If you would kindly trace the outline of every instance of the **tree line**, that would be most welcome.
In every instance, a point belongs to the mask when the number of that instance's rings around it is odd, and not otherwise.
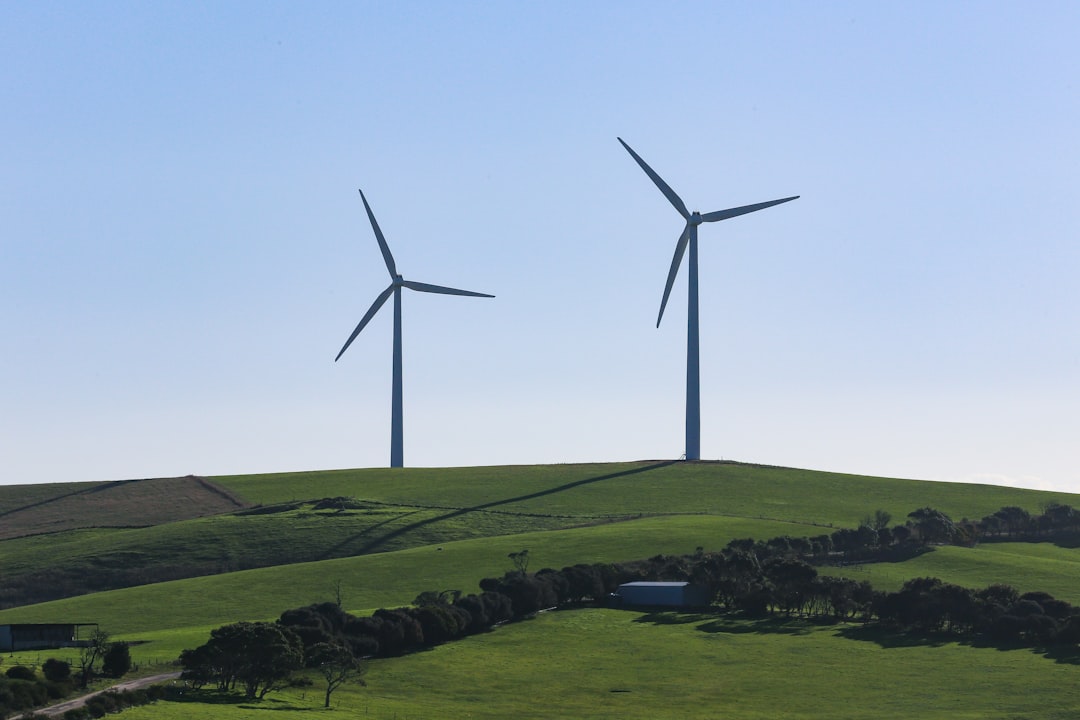
[[[482,579],[479,594],[462,595],[459,591],[425,591],[408,606],[378,610],[370,616],[358,617],[345,612],[337,602],[324,602],[285,611],[276,622],[239,622],[214,629],[207,644],[181,652],[182,679],[197,689],[208,685],[224,691],[237,689],[253,700],[293,683],[295,673],[306,668],[317,671],[325,682],[325,707],[329,707],[332,692],[344,682],[362,681],[364,658],[397,656],[493,629],[500,624],[533,616],[543,609],[601,600],[623,583],[639,577],[640,573],[615,564],[580,565],[557,570],[545,569],[531,575],[523,569],[509,570],[503,577]],[[525,550],[518,559],[528,557]]]

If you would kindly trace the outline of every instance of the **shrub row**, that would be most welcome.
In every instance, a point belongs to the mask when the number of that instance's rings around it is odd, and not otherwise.
[[[45,704],[50,701],[62,699],[70,694],[73,689],[71,681],[66,677],[55,679],[49,676],[39,677],[32,667],[17,665],[8,669],[0,679],[0,718],[6,718],[15,713],[19,713]],[[45,663],[56,662],[67,668],[67,663],[49,660]]]
[[[128,708],[141,706],[155,702],[163,698],[165,691],[164,687],[159,685],[153,685],[143,689],[115,691],[110,690],[96,695],[88,699],[84,707],[68,710],[62,716],[64,720],[89,720],[93,718],[100,718],[108,714],[118,713]]]

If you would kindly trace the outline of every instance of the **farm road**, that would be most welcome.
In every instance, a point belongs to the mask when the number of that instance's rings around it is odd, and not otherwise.
[[[52,717],[59,717],[68,710],[81,707],[91,698],[97,695],[110,690],[120,691],[125,690],[133,690],[180,677],[180,670],[167,673],[139,678],[124,682],[51,706],[33,711],[40,715],[46,715]],[[20,720],[25,715],[19,715],[13,720]]]

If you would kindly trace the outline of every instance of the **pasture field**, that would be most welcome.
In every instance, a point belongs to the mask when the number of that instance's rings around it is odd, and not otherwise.
[[[98,622],[116,638],[133,641],[133,660],[147,666],[170,662],[183,649],[204,643],[213,627],[240,620],[272,620],[286,609],[333,599],[340,588],[344,607],[355,614],[407,604],[422,591],[454,589],[476,593],[479,580],[511,570],[508,553],[529,549],[530,569],[716,550],[735,538],[817,535],[856,523],[881,508],[900,522],[914,509],[931,505],[957,518],[979,518],[1009,504],[1036,512],[1052,501],[1080,507],[1080,496],[1017,489],[875,478],[728,463],[643,462],[604,465],[341,471],[215,478],[212,483],[245,509],[201,517],[197,507],[142,528],[75,527],[59,532],[0,540],[0,571],[5,577],[66,564],[73,574],[187,563],[203,574],[0,610],[0,622]],[[796,621],[752,623],[705,616],[645,615],[601,609],[551,613],[412,656],[372,662],[366,689],[341,689],[335,696],[334,714],[343,717],[730,717],[857,718],[874,716],[1044,718],[1080,716],[1075,659],[949,643],[925,644],[869,635],[856,626],[814,626]],[[1043,590],[1080,605],[1080,550],[1043,543],[984,543],[974,548],[942,547],[904,562],[822,570],[894,590],[911,577],[933,576],[972,588],[1005,581],[1022,591]],[[271,694],[262,704],[221,697],[210,703],[170,702],[124,712],[129,718],[254,718],[278,708],[299,719],[323,711],[317,686]],[[72,501],[100,485],[79,483],[36,490],[0,487],[0,506],[25,519],[27,506]],[[335,496],[352,499],[337,510],[314,502]],[[121,508],[123,483],[107,487]]]
[[[410,656],[370,662],[366,688],[347,686],[335,693],[330,716],[380,719],[441,718],[697,718],[835,720],[889,717],[1061,720],[1080,716],[1080,687],[1075,681],[1077,667],[1069,661],[1049,659],[1029,650],[1000,650],[957,644],[906,644],[887,637],[862,637],[854,626],[816,626],[800,621],[727,621],[708,616],[589,609],[546,613],[536,618]],[[317,681],[315,686],[272,694],[259,704],[234,697],[216,703],[168,702],[124,712],[132,720],[254,720],[285,711],[291,719],[326,717]]]
[[[344,607],[354,613],[408,604],[422,591],[452,589],[478,593],[481,578],[501,575],[512,568],[507,554],[529,548],[533,569],[564,566],[578,562],[597,562],[635,559],[660,553],[675,554],[691,553],[698,546],[719,550],[732,538],[756,535],[803,534],[815,528],[771,521],[692,515],[657,517],[557,531],[546,531],[462,541],[355,557],[271,567],[109,591],[0,611],[0,623],[49,622],[60,616],[99,623],[118,636],[135,638],[141,632],[210,626],[246,619],[275,619],[286,609],[334,599],[335,585],[340,579]]]
[[[273,567],[104,592],[0,612],[0,622],[48,622],[66,618],[98,622],[119,638],[140,643],[132,650],[136,662],[157,663],[176,657],[182,649],[204,643],[213,627],[239,620],[273,620],[285,609],[333,599],[339,579],[345,605],[354,614],[368,614],[378,608],[406,605],[423,590],[459,589],[466,593],[477,591],[481,577],[500,575],[510,568],[507,553],[528,547],[536,567],[561,567],[571,563],[628,560],[659,553],[678,554],[690,552],[700,544],[708,550],[721,547],[734,537],[765,537],[812,532],[816,526],[704,516],[666,516],[566,530],[529,533],[503,538],[468,540],[389,553]],[[1080,553],[1048,544],[988,543],[973,549],[942,547],[906,562],[873,564],[852,568],[822,568],[822,571],[868,581],[882,589],[896,589],[908,578],[930,575],[973,588],[1010,580],[1019,590],[1046,590],[1063,599],[1080,602],[1080,573],[1073,572]]]
[[[629,463],[429,469],[371,469],[212,478],[218,484],[251,504],[274,504],[316,497],[348,496],[401,505],[463,509],[492,509],[579,517],[603,517],[661,513],[705,513],[850,527],[878,508],[889,511],[898,521],[917,508],[932,506],[956,518],[980,518],[1004,506],[1017,505],[1033,510],[1050,501],[1077,505],[1077,496],[996,486],[943,483],[871,477],[724,462],[685,463],[668,461]]]
[[[948,582],[971,588],[982,588],[994,583],[1010,584],[1022,592],[1043,591],[1080,607],[1080,550],[1060,547],[1050,543],[994,543],[981,543],[975,548],[945,546],[901,563],[877,563],[855,568],[822,567],[819,572],[869,581],[876,589],[895,591],[907,580],[916,577],[937,577]]]
[[[15,538],[0,543],[7,585],[0,588],[0,600],[10,606],[26,595],[38,600],[51,599],[37,586],[31,591],[24,586],[45,583],[54,588],[76,583],[75,590],[99,590],[283,564],[320,560],[438,543],[457,539],[509,535],[526,531],[559,528],[580,524],[581,520],[478,512],[466,517],[445,517],[445,511],[412,507],[380,506],[340,512],[314,509],[312,503],[270,514],[225,514],[140,528],[90,528]]]
[[[0,488],[0,539],[0,560],[5,581],[0,587],[0,607],[11,607],[92,592],[233,571],[398,550],[460,540],[561,529],[655,515],[709,515],[732,518],[785,521],[822,528],[851,527],[872,511],[883,508],[900,521],[912,510],[929,504],[954,516],[978,518],[1008,504],[1036,510],[1049,501],[1076,503],[1070,496],[1007,488],[874,478],[730,463],[641,462],[611,464],[434,469],[360,470],[215,478],[180,478],[96,484],[53,485],[29,494],[17,486]],[[349,499],[336,508],[327,498]]]

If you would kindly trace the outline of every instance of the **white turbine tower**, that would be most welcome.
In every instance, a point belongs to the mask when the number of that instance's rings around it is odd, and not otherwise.
[[[391,278],[391,284],[380,293],[347,340],[335,359],[335,363],[392,294],[394,298],[393,369],[392,380],[391,457],[390,467],[403,467],[403,414],[402,391],[402,342],[401,291],[403,287],[420,292],[490,298],[495,296],[486,294],[404,280],[397,271],[394,259],[369,205],[361,189],[360,194]]]
[[[677,242],[672,263],[669,271],[657,321],[658,328],[684,254],[689,246],[687,361],[686,396],[686,460],[700,460],[700,386],[699,353],[698,278],[698,225],[704,222],[717,222],[760,210],[796,199],[797,196],[702,214],[697,211],[691,213],[681,199],[643,159],[621,139],[617,138],[624,147],[685,220],[686,224]]]

